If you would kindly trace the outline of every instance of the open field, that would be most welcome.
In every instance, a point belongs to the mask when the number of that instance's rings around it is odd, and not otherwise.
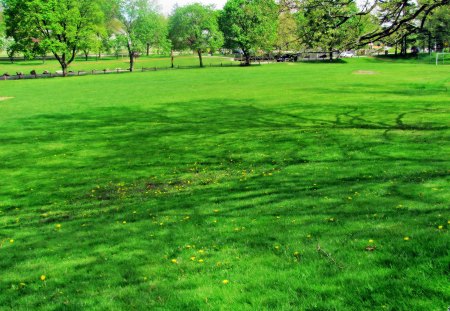
[[[30,73],[30,71],[35,70],[40,74],[46,70],[51,72],[60,71],[62,66],[55,60],[48,60],[44,62],[40,60],[20,60],[13,63],[6,61],[0,61],[0,76],[8,72],[11,76],[17,72],[22,72],[26,74]],[[119,68],[124,69],[129,69],[129,59],[126,57],[114,58],[116,57],[106,57],[96,60],[95,57],[90,57],[88,61],[86,61],[82,58],[78,58],[70,65],[69,70],[75,71],[103,70],[105,69],[112,70]],[[143,67],[148,68],[156,67],[161,68],[166,68],[171,66],[171,61],[170,57],[158,56],[142,56],[136,59],[135,70],[139,70]],[[199,61],[197,56],[174,56],[174,66],[199,66]],[[204,55],[203,58],[205,67],[211,64],[221,64],[219,63],[229,64],[234,61],[232,56],[228,57],[210,56]]]
[[[39,80],[0,81],[0,249],[0,310],[15,310],[445,310],[450,304],[449,202],[450,76],[449,67],[389,62],[368,58],[333,64],[275,64],[246,68],[217,68]]]

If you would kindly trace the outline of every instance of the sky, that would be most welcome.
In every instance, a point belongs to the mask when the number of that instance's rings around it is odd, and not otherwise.
[[[226,0],[159,0],[157,1],[162,10],[162,11],[165,15],[169,15],[171,12],[174,5],[177,4],[180,6],[183,6],[187,4],[194,3],[211,4],[215,5],[216,9],[221,9],[226,2]]]

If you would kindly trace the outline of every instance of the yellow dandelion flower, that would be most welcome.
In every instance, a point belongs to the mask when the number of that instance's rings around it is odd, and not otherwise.
[[[201,254],[205,253],[206,252],[202,249],[201,248],[198,252]]]
[[[448,224],[450,224],[450,220],[448,220]]]
[[[217,209],[213,211],[215,212],[213,213],[218,213],[220,211]]]
[[[173,259],[170,261],[174,264],[177,264],[178,263],[177,259]]]
[[[442,230],[443,229],[443,225],[441,225],[437,227],[439,228],[437,229]]]
[[[41,281],[45,281],[46,280],[46,276],[45,275],[41,275],[40,278]]]
[[[374,240],[371,239],[367,242],[371,243],[374,243]]]
[[[411,239],[408,237],[404,237],[404,241],[409,241]]]
[[[61,229],[62,225],[60,224],[56,224],[55,227],[57,229]]]
[[[186,248],[189,249],[191,248],[191,245],[186,245]]]
[[[11,244],[14,243],[14,239],[10,239],[9,241]]]
[[[128,222],[124,221],[121,223],[125,224]]]
[[[203,259],[199,259],[198,261],[199,263],[203,263],[205,261]]]
[[[226,280],[226,279],[221,282],[225,285],[229,284],[229,280]]]
[[[194,256],[193,256],[189,258],[191,259],[189,260],[193,261],[197,258]]]

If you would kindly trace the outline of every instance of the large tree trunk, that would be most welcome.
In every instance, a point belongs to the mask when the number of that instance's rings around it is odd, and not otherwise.
[[[199,57],[200,67],[203,67],[202,51],[203,50],[198,49],[200,50],[197,50],[198,56]]]
[[[244,55],[245,59],[245,66],[250,66],[251,64],[251,56],[249,52],[243,50]]]
[[[148,42],[146,45],[146,55],[149,56],[150,52],[150,45]]]
[[[174,68],[174,60],[173,49],[171,49],[171,68]]]
[[[407,37],[405,34],[402,38],[401,47],[401,55],[406,56],[407,54]]]
[[[67,68],[68,66],[66,60],[66,55],[65,53],[59,58],[58,59],[58,60],[60,63],[62,69],[63,75],[63,77],[66,77],[67,75]]]
[[[432,37],[430,32],[428,35],[428,51],[430,55],[432,52]]]
[[[129,67],[130,72],[133,72],[134,68],[134,54],[132,53],[130,53],[130,69]]]
[[[63,74],[63,78],[67,76],[67,71],[68,67],[72,62],[75,58],[76,54],[76,50],[74,47],[71,52],[70,59],[68,60],[66,59],[66,55],[64,52],[61,56],[55,53],[53,53],[56,59],[57,59],[61,66]]]
[[[333,60],[333,52],[330,48],[329,57],[331,63]]]
[[[134,68],[134,51],[132,51],[130,44],[127,45],[129,56],[130,62],[130,66],[129,68],[130,72],[133,72]]]

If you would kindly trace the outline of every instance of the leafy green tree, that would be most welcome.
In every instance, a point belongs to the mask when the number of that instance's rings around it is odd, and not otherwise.
[[[279,51],[290,50],[298,50],[300,47],[300,40],[298,36],[297,25],[296,20],[293,14],[289,11],[282,11],[279,16],[279,21],[277,31],[277,35],[276,46]]]
[[[402,50],[405,52],[409,34],[416,33],[423,28],[426,22],[433,12],[441,7],[450,5],[450,0],[375,0],[370,7],[355,14],[348,14],[347,18],[358,15],[371,14],[376,15],[379,23],[379,27],[366,32],[359,36],[358,44],[363,45],[372,42],[384,39],[396,34],[400,37],[400,42],[402,46]]]
[[[215,50],[221,47],[223,43],[223,35],[219,29],[217,15],[211,6],[204,6],[197,3],[194,4],[176,8],[169,21],[169,37],[172,43],[174,49],[179,50],[190,49],[197,52],[201,68],[203,64],[202,54],[208,50]]]
[[[68,67],[73,61],[79,48],[81,40],[94,32],[97,24],[101,23],[102,15],[97,2],[94,0],[4,0],[5,11],[4,11],[7,31],[7,35],[13,37],[18,47],[25,53],[31,53],[35,50],[45,51],[49,51],[53,54],[60,64],[62,69],[63,75],[66,76]]]
[[[83,38],[80,41],[79,46],[79,50],[83,52],[86,61],[88,61],[89,54],[94,51],[97,52],[101,50],[102,46],[102,42],[98,35],[94,33],[92,33],[87,36]]]
[[[119,33],[126,37],[126,46],[128,51],[130,62],[130,71],[134,70],[135,57],[144,50],[147,43],[147,37],[151,25],[147,24],[151,21],[151,17],[158,11],[154,1],[144,0],[119,0],[118,4],[118,19],[121,23],[121,28]]]
[[[116,58],[119,58],[120,54],[127,44],[127,40],[126,36],[119,34],[118,35],[114,34],[111,38],[109,44]]]
[[[437,48],[449,48],[450,44],[450,5],[441,7],[431,14],[424,26],[425,31],[428,35],[428,42],[430,51],[434,43]]]
[[[225,38],[225,47],[231,49],[241,49],[245,58],[245,64],[250,66],[251,51],[260,49],[265,50],[271,50],[275,44],[277,33],[277,28],[279,11],[276,3],[272,0],[228,0],[223,9],[220,19],[220,25]]]
[[[138,25],[140,35],[145,44],[147,57],[150,53],[150,49],[153,47],[163,51],[168,51],[170,48],[170,43],[168,39],[168,25],[167,18],[158,12],[154,11],[156,12],[151,12],[141,20]]]
[[[316,0],[307,0],[302,3],[301,10],[297,13],[299,36],[304,44],[312,48],[319,49],[324,52],[329,52],[330,61],[333,59],[333,52],[348,49],[353,46],[361,32],[361,22],[355,17],[348,19],[342,17],[350,16],[358,11],[355,3],[351,3],[347,0],[334,0],[317,2]]]
[[[3,13],[3,8],[0,2],[0,38],[3,37],[5,37],[5,27]]]

